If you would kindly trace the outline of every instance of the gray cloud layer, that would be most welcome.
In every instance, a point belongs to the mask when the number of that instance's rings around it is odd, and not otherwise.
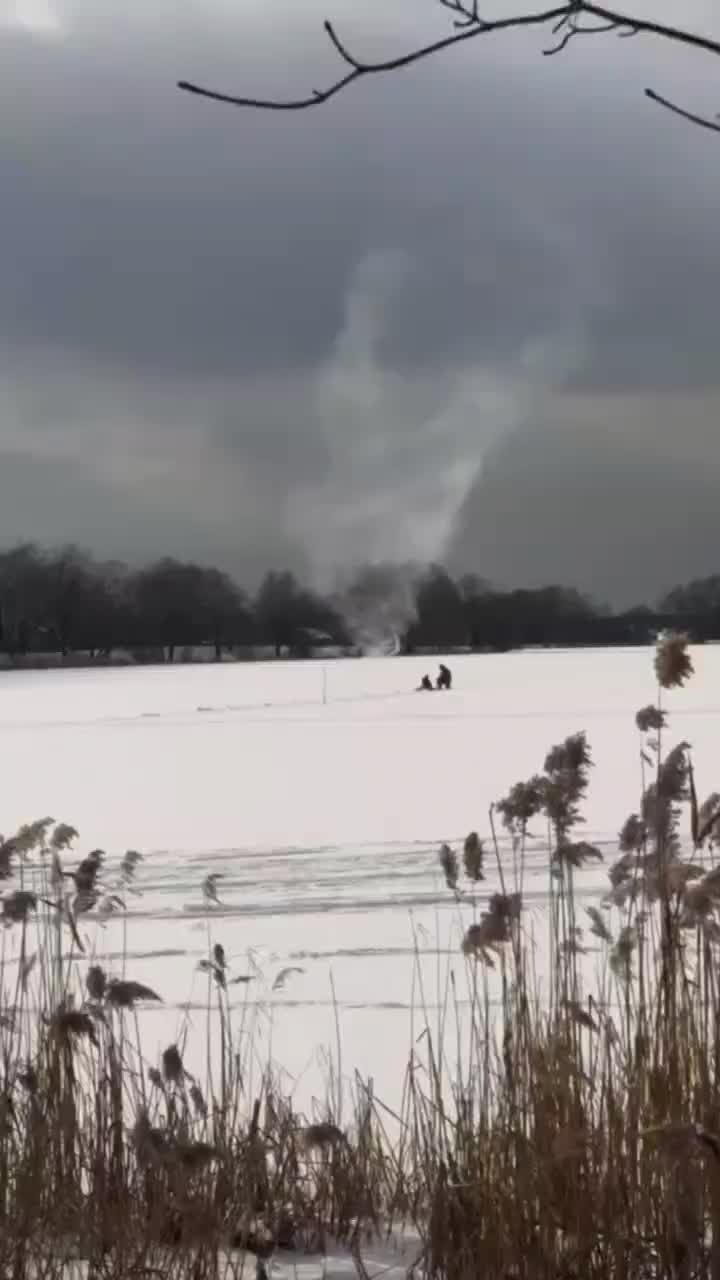
[[[616,557],[601,593],[616,598],[666,585],[642,532],[676,472],[683,507],[695,482],[673,447],[692,403],[698,474],[718,462],[716,341],[720,270],[715,249],[720,189],[720,144],[643,102],[643,83],[711,107],[711,62],[639,41],[586,40],[561,59],[541,60],[537,34],[490,41],[392,80],[359,87],[329,109],[294,117],[236,113],[180,96],[172,85],[183,74],[228,88],[303,90],[334,72],[312,4],[299,15],[215,0],[185,5],[113,6],[97,0],[7,0],[0,34],[0,175],[3,213],[0,258],[0,542],[18,537],[81,538],[102,553],[135,557],[167,551],[214,559],[252,578],[261,568],[286,562],[324,576],[359,559],[439,555],[447,546],[454,562],[516,580],[561,576],[591,587],[604,536],[561,556],[558,532],[529,493],[514,509],[516,550],[498,551],[504,530],[486,520],[490,457],[501,506],[513,501],[515,469],[531,447],[536,490],[564,472],[563,502],[583,508],[586,477],[603,483],[601,511],[627,461],[624,439],[663,476],[631,502],[625,537],[636,542],[638,556]],[[417,35],[416,6],[374,7],[359,19],[338,3],[338,18],[363,49],[394,47]],[[701,571],[702,540],[720,531],[709,516],[701,538],[674,532],[685,548],[670,567]],[[667,4],[667,14],[711,20],[710,6]],[[443,26],[428,0],[428,30]]]

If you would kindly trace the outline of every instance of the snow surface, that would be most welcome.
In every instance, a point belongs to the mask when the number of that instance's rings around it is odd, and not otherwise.
[[[271,1280],[359,1280],[356,1264],[345,1248],[329,1240],[326,1254],[320,1255],[288,1250],[279,1251],[265,1263],[266,1271]],[[364,1243],[361,1248],[362,1264],[369,1280],[406,1280],[410,1269],[420,1256],[419,1242],[412,1233],[404,1234],[394,1232],[390,1238],[378,1243]],[[219,1276],[234,1280],[257,1280],[257,1265],[254,1256],[234,1254],[219,1258]],[[66,1263],[63,1269],[64,1280],[87,1280],[87,1264],[82,1261]],[[34,1280],[35,1273],[31,1272],[29,1280]]]
[[[3,830],[47,814],[78,827],[83,851],[100,845],[116,861],[128,847],[144,854],[128,917],[86,932],[111,970],[150,984],[165,1000],[161,1010],[142,1013],[143,1049],[152,1063],[171,1039],[184,1038],[187,1066],[204,1075],[208,977],[197,969],[213,942],[223,943],[233,975],[253,978],[232,988],[236,1034],[256,1048],[246,1087],[270,1057],[286,1069],[285,1084],[306,1111],[323,1111],[328,1053],[337,1058],[335,1016],[339,1021],[345,1107],[356,1068],[391,1107],[399,1104],[405,1062],[428,1014],[432,1025],[447,995],[450,972],[457,974],[460,1003],[468,992],[459,943],[467,917],[450,901],[438,869],[437,850],[442,840],[459,845],[470,829],[488,834],[488,807],[516,781],[539,770],[549,746],[581,728],[588,732],[596,766],[587,811],[586,837],[610,845],[626,815],[639,804],[640,776],[635,710],[656,697],[650,650],[539,652],[449,658],[455,685],[450,693],[416,694],[421,675],[436,672],[436,659],[368,659],[327,663],[325,704],[320,662],[12,673],[0,675],[0,745],[3,763]],[[712,772],[720,704],[720,648],[705,646],[694,653],[698,675],[686,690],[671,695],[672,737],[693,743],[699,791],[720,787]],[[525,892],[542,968],[543,905],[547,884],[547,857],[531,855]],[[607,882],[603,870],[582,872],[582,890],[596,898]],[[220,905],[207,912],[201,883],[216,874]],[[300,969],[273,991],[280,970]],[[487,891],[498,888],[498,874],[490,867]]]

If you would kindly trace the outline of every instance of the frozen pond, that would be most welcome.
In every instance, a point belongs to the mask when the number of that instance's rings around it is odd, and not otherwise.
[[[0,675],[0,746],[3,764],[3,830],[47,814],[79,828],[82,852],[99,845],[115,860],[129,847],[145,855],[128,920],[90,931],[116,971],[127,953],[126,975],[151,984],[165,999],[163,1011],[143,1016],[143,1047],[150,1060],[188,1024],[190,1058],[201,1069],[204,1060],[207,978],[197,968],[211,940],[223,943],[235,976],[254,973],[253,982],[233,988],[238,1024],[259,1034],[260,1053],[270,1054],[291,1073],[304,1106],[321,1085],[323,1048],[335,1050],[335,1009],[339,1016],[344,1071],[373,1076],[378,1093],[396,1103],[422,997],[431,1013],[443,996],[450,967],[463,969],[457,949],[462,925],[438,872],[438,843],[460,842],[471,828],[487,834],[487,808],[517,780],[538,771],[549,746],[581,728],[587,731],[596,765],[587,812],[587,836],[610,845],[626,814],[638,805],[640,782],[634,711],[655,698],[650,651],[541,652],[450,658],[455,684],[451,693],[413,693],[423,673],[437,668],[433,659],[369,659],[326,664],[326,703],[320,663],[13,673]],[[720,788],[720,771],[713,773],[720,706],[720,647],[695,651],[696,675],[687,690],[671,695],[672,737],[692,743],[700,792]],[[540,918],[547,884],[546,858],[536,856],[525,887],[531,913]],[[208,917],[200,886],[210,873],[218,873],[219,906]],[[604,872],[582,872],[590,896],[605,884]],[[423,951],[422,995],[412,958],[415,944]],[[301,969],[273,992],[273,981],[285,967]],[[486,887],[498,887],[492,865]]]

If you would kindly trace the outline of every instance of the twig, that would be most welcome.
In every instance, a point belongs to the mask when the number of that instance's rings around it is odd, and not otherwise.
[[[686,109],[663,97],[648,87],[644,92],[648,99],[686,120],[700,127],[715,132],[720,132],[720,123]]]
[[[480,0],[473,0],[472,9],[462,3],[462,0],[439,0],[441,6],[458,15],[453,21],[453,25],[456,30],[462,30],[473,25],[484,25],[479,16],[478,4]]]
[[[579,25],[574,19],[568,29],[556,45],[543,50],[543,56],[553,56],[564,51],[574,38],[581,35],[594,35],[615,32],[619,35],[623,34],[622,29],[614,22],[591,27]],[[624,34],[636,34],[635,28],[628,28]],[[566,24],[562,23],[560,28]]]
[[[358,1235],[358,1230],[353,1232],[349,1247],[352,1260],[359,1280],[370,1280],[370,1277],[362,1257]]]

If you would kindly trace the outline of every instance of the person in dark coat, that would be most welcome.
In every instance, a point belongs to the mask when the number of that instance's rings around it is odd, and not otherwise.
[[[417,691],[433,691],[433,686],[429,676],[427,674],[423,676],[420,686]]]
[[[443,689],[450,690],[452,685],[452,676],[448,667],[444,664],[440,664],[436,685],[437,689]]]

